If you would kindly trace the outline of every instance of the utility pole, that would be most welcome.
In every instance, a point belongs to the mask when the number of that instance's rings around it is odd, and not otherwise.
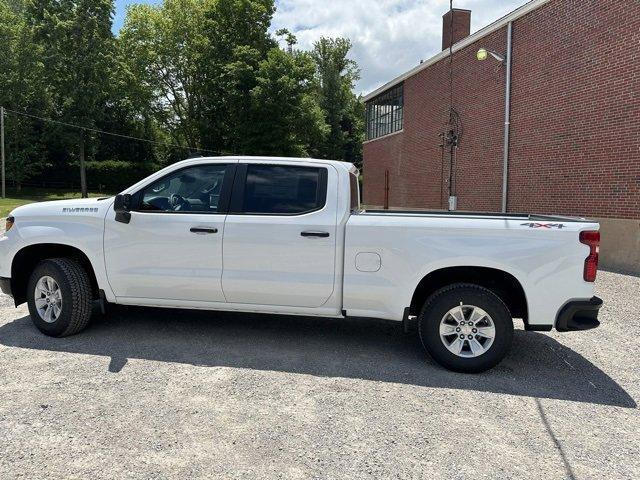
[[[0,146],[1,168],[2,194],[2,198],[6,198],[5,170],[5,141],[4,118],[4,108],[3,105],[0,109]]]
[[[81,128],[80,135],[80,140],[79,144],[80,150],[80,174],[81,192],[82,198],[87,198],[88,196],[86,180],[85,157],[85,130]]]

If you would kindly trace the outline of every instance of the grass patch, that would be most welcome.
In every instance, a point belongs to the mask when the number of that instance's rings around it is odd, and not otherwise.
[[[21,192],[17,192],[12,189],[7,189],[6,198],[0,198],[0,218],[6,217],[11,211],[19,206],[35,202],[60,200],[81,198],[81,194],[76,191],[56,190],[37,188],[23,188]],[[105,193],[89,193],[89,197],[104,197],[110,195]]]

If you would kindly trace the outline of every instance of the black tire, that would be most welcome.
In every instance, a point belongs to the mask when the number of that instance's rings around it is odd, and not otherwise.
[[[468,373],[477,373],[485,371],[497,365],[507,354],[511,346],[513,335],[513,322],[510,312],[502,300],[491,291],[478,285],[461,283],[451,285],[441,289],[428,298],[423,307],[419,317],[419,333],[421,341],[425,349],[439,364],[448,369],[459,372]],[[459,356],[449,350],[442,341],[440,334],[440,324],[447,313],[459,305],[466,305],[478,307],[490,316],[495,328],[495,336],[485,352],[475,357],[467,357]],[[465,339],[465,353],[469,353],[471,345]],[[451,337],[444,337],[456,339],[455,335]]]
[[[44,334],[54,337],[63,337],[73,335],[83,330],[88,324],[91,318],[93,299],[92,290],[89,275],[78,261],[68,258],[55,258],[42,261],[36,267],[32,273],[28,283],[27,296],[28,306],[31,318],[37,328]],[[61,308],[58,318],[50,323],[45,321],[40,315],[36,307],[35,290],[38,281],[45,276],[50,276],[58,285],[62,297]]]

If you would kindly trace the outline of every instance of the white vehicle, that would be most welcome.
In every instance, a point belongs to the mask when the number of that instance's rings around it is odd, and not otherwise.
[[[592,295],[598,260],[599,224],[584,219],[527,215],[394,211],[365,211],[360,208],[356,168],[348,163],[307,159],[247,157],[196,158],[174,164],[133,185],[115,198],[58,201],[26,205],[15,209],[7,220],[7,231],[0,239],[0,273],[2,290],[14,297],[16,305],[27,302],[32,320],[43,333],[53,336],[73,335],[88,326],[94,302],[130,305],[253,312],[324,317],[368,317],[404,322],[417,318],[419,334],[425,349],[444,367],[462,372],[479,372],[497,365],[509,350],[513,333],[513,318],[523,319],[526,330],[583,330],[598,327],[597,315],[602,301]]]

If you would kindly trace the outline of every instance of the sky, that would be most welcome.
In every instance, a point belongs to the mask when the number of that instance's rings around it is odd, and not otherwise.
[[[285,27],[297,35],[299,48],[310,49],[315,41],[322,36],[342,36],[350,38],[353,44],[351,57],[358,62],[361,70],[361,79],[356,87],[357,92],[365,94],[419,64],[421,59],[426,60],[441,51],[442,16],[449,8],[449,0],[276,0],[277,9],[272,26],[273,31]],[[454,8],[472,9],[472,33],[478,30],[524,4],[528,0],[454,0]],[[123,22],[127,4],[144,3],[159,4],[162,0],[116,0],[116,15],[114,21],[114,32],[118,32]]]

